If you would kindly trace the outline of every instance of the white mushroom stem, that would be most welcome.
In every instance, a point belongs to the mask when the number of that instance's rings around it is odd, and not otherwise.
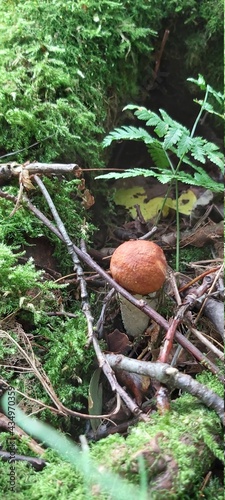
[[[144,333],[148,326],[150,317],[143,312],[135,306],[129,302],[126,298],[119,294],[120,307],[122,319],[125,329],[127,334],[133,337],[137,337]],[[134,297],[136,298],[145,301],[148,305],[154,309],[158,308],[157,307],[158,301],[158,294],[155,292],[146,296],[135,294]]]

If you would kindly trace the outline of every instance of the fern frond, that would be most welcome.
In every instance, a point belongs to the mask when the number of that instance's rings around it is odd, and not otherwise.
[[[207,86],[209,91],[220,105],[223,107],[224,103],[224,96],[221,92],[217,91],[209,85]]]
[[[170,127],[168,131],[165,136],[163,145],[164,149],[171,149],[172,146],[176,144],[183,135],[183,131],[180,129],[176,127]]]
[[[224,170],[224,155],[215,143],[207,142],[204,147],[204,150],[207,157],[210,161],[218,166],[223,173]]]
[[[129,177],[127,176],[133,177],[137,176],[150,177],[154,177],[158,178],[158,173],[156,170],[148,169],[139,168],[136,168],[132,169],[128,169],[127,168],[126,173],[130,174],[126,176]]]
[[[211,190],[215,192],[223,192],[224,187],[222,183],[214,181],[205,171],[203,168],[198,165],[195,164],[186,156],[183,157],[183,162],[187,164],[192,167],[195,171],[193,175],[188,173],[184,172],[181,171],[176,174],[176,179],[181,181],[181,182],[199,186],[204,187]],[[186,176],[186,181],[185,179]]]
[[[166,124],[173,128],[175,127],[184,131],[188,132],[188,129],[184,126],[178,122],[172,119],[165,110],[161,109],[159,109],[161,115],[163,119]]]
[[[169,127],[169,125],[164,122],[164,121],[159,118],[156,127],[155,126],[154,131],[160,138],[165,136],[168,131]],[[149,122],[150,121],[146,122],[149,123]]]
[[[95,180],[98,179],[104,179],[108,180],[115,179],[119,179],[123,177],[124,173],[110,172],[109,173],[96,176],[95,179]]]
[[[164,184],[169,182],[173,179],[173,175],[172,172],[165,168],[157,168],[154,170],[150,169],[146,169],[137,168],[133,169],[130,169],[126,170],[127,177],[141,176],[146,177],[154,177],[162,183]]]
[[[153,144],[148,145],[148,150],[155,165],[159,168],[166,168],[170,167],[170,163],[169,163],[167,155],[164,150],[163,147],[162,143],[156,140],[152,143]]]
[[[214,192],[222,192],[223,190],[223,185],[214,181],[211,177],[207,175],[203,169],[202,173],[196,172],[192,175],[185,172],[180,171],[176,176],[176,179],[181,182],[187,184],[191,186],[200,186],[210,190]]]
[[[206,90],[206,83],[204,77],[200,74],[198,74],[198,80],[190,77],[186,79],[188,80],[186,81],[189,81],[195,84],[202,90]]]
[[[184,155],[182,159],[182,162],[192,167],[195,171],[200,173],[205,171],[200,167],[201,166],[197,164],[192,161],[189,156]]]
[[[131,110],[137,109],[141,110],[142,109],[146,109],[146,108],[138,106],[139,105],[129,104],[125,106],[122,111]]]
[[[140,107],[135,105],[129,105],[122,109],[127,110],[125,109],[133,110],[135,109],[136,111],[134,112],[135,116],[137,116],[138,119],[145,121],[147,126],[157,126],[162,123],[163,123],[163,121],[159,115],[154,112],[149,110],[144,107]]]
[[[131,104],[132,105],[128,105],[122,109],[124,110],[128,110],[126,109],[133,110],[137,110],[133,113],[138,117],[138,119],[148,122],[148,120],[153,119],[153,123],[151,123],[152,125],[156,125],[161,118],[154,112],[149,110],[146,108],[142,106],[133,105]],[[151,124],[149,123],[145,123],[148,125],[150,125]]]
[[[107,147],[107,146],[111,145],[112,141],[117,140],[117,141],[124,140],[141,140],[145,142],[147,144],[149,144],[155,140],[150,136],[146,130],[140,127],[139,128],[132,126],[123,126],[120,128],[116,128],[105,137],[103,141],[103,147]]]
[[[211,152],[207,154],[207,156],[210,161],[218,166],[223,173],[224,171],[224,155],[220,152],[219,151],[216,153]]]
[[[177,154],[180,158],[184,155],[190,150],[192,143],[192,139],[190,136],[190,134],[188,130],[187,132],[183,133],[181,138],[177,145]]]
[[[206,155],[204,150],[204,146],[206,142],[203,138],[199,137],[194,137],[196,138],[192,138],[192,142],[190,152],[194,159],[204,164],[206,160],[205,157]]]
[[[207,189],[209,189],[214,192],[223,193],[224,189],[224,187],[223,183],[220,183],[215,181],[203,170],[202,174],[198,173],[200,172],[195,172],[194,175],[194,179],[195,185],[204,187]]]
[[[127,169],[123,172],[117,173],[119,172],[110,172],[106,174],[98,175],[100,176],[95,177],[95,179],[115,179],[115,180],[123,178],[128,178],[140,176],[147,177],[151,176],[153,177],[157,177],[158,179],[158,173],[152,170],[137,168],[133,168],[135,169]]]

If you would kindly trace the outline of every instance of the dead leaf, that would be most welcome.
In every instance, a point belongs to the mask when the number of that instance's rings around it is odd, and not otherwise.
[[[100,377],[102,372],[101,368],[97,368],[94,372],[91,379],[89,387],[88,402],[88,406],[89,414],[92,415],[100,415],[102,412],[102,383],[100,383]],[[90,420],[93,431],[96,431],[99,426],[101,423],[101,419],[92,419]]]
[[[150,387],[151,382],[150,377],[133,373],[127,372],[124,370],[115,370],[117,379],[121,385],[125,385],[126,387],[135,398],[136,402],[138,406],[141,406],[143,399],[144,396],[148,391]]]
[[[83,205],[85,209],[89,209],[95,202],[94,196],[90,193],[89,189],[86,188],[82,194],[82,205]]]
[[[23,168],[20,174],[20,180],[23,185],[25,189],[30,190],[35,189],[35,187],[32,183],[30,177],[29,171],[24,169]]]
[[[185,233],[185,236],[181,238],[180,244],[182,248],[188,245],[192,245],[196,247],[200,248],[211,242],[218,241],[223,235],[223,220],[219,223],[215,223],[209,220],[207,223],[199,227],[195,228],[191,231]]]
[[[171,209],[176,210],[177,207],[175,199],[168,197],[165,203],[165,194],[156,197],[157,190],[155,188],[155,193],[151,192],[151,199],[147,193],[147,188],[137,185],[128,188],[123,187],[115,191],[114,200],[117,205],[121,205],[128,209],[133,218],[135,219],[137,215],[137,211],[136,206],[139,205],[141,213],[145,221],[152,219],[162,210],[163,217],[167,217]],[[196,202],[197,198],[195,191],[191,188],[181,194],[178,200],[178,209],[181,214],[190,215]]]
[[[114,330],[114,331],[107,335],[107,343],[109,351],[113,352],[114,353],[125,354],[123,355],[127,354],[128,350],[132,344],[131,343],[128,338],[128,337],[125,333],[121,332],[117,329]]]

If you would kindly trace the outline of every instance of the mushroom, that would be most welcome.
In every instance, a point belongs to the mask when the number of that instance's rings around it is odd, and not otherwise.
[[[112,276],[116,282],[139,299],[144,299],[151,307],[155,308],[157,302],[156,297],[156,293],[163,285],[166,279],[167,263],[163,250],[156,244],[152,242],[144,240],[130,240],[120,245],[114,252],[111,259],[110,270]],[[120,302],[122,319],[127,333],[132,336],[136,337],[143,333],[147,327],[149,322],[149,318],[146,314],[139,310],[125,298],[120,295]]]

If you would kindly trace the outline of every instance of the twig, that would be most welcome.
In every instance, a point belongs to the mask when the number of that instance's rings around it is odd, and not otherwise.
[[[21,429],[20,427],[15,424],[14,428],[13,429],[13,433],[20,438],[23,437],[29,438],[29,440],[27,440],[27,446],[34,452],[41,455],[43,454],[45,450],[32,438],[28,436],[26,432]],[[5,415],[1,413],[0,414],[0,428],[3,429],[8,432],[9,431],[9,427],[10,419]]]
[[[46,315],[50,317],[58,316],[62,316],[70,318],[75,318],[79,315],[76,314],[63,311],[64,312],[46,312]]]
[[[34,178],[42,192],[48,204],[59,230],[71,256],[74,264],[74,268],[77,272],[77,276],[81,286],[82,309],[86,317],[88,329],[88,345],[92,341],[99,364],[110,383],[112,390],[117,392],[122,398],[134,415],[143,420],[146,420],[146,416],[121,387],[118,383],[114,374],[108,364],[105,357],[100,348],[96,338],[93,333],[93,316],[92,318],[86,287],[86,283],[83,275],[83,271],[75,247],[69,237],[62,221],[47,190],[39,177],[35,175]],[[82,255],[86,255],[89,257],[86,251],[85,241],[81,240],[81,249]]]
[[[169,36],[170,32],[167,28],[164,33],[163,38],[161,44],[160,50],[158,54],[158,56],[156,60],[155,68],[154,73],[154,79],[156,79],[158,75],[158,73],[160,66],[161,60],[166,43]]]
[[[123,400],[134,416],[139,418],[139,420],[148,421],[148,416],[142,412],[142,411],[132,399],[128,395],[125,390],[121,387],[117,381],[115,374],[112,370],[111,366],[108,362],[107,357],[101,350],[97,340],[93,334],[93,345],[95,350],[99,365],[103,369],[104,373],[109,381],[113,391],[116,391]]]
[[[27,456],[23,455],[13,454],[13,461],[24,461],[28,463],[37,471],[41,471],[46,465],[46,461],[42,459],[34,457]],[[0,456],[3,461],[8,461],[12,460],[12,455],[10,452],[2,451],[0,449]]]
[[[34,178],[47,202],[51,211],[58,228],[62,236],[63,240],[66,244],[68,252],[72,259],[74,265],[74,269],[77,274],[77,278],[80,284],[81,297],[82,303],[82,309],[86,317],[88,329],[88,345],[90,345],[92,339],[93,327],[93,318],[91,314],[90,307],[87,298],[86,284],[83,275],[83,269],[80,263],[80,261],[74,248],[73,243],[69,237],[63,222],[60,217],[52,200],[41,179],[35,174]],[[83,252],[85,253],[84,246],[83,245]]]
[[[221,271],[221,266],[217,266],[216,268],[212,268],[205,271],[200,275],[197,276],[193,279],[187,283],[179,289],[179,293],[181,293],[183,292],[195,283],[197,282],[206,276],[219,270],[219,275]]]
[[[92,419],[97,418],[108,419],[114,415],[118,411],[118,407],[109,414],[105,415],[92,415],[86,414],[71,410],[63,405],[58,398],[53,388],[49,379],[43,369],[39,361],[37,361],[32,350],[31,358],[27,353],[9,333],[0,329],[0,335],[5,336],[14,344],[26,360],[29,366],[31,367],[34,374],[38,379],[49,396],[54,403],[57,409],[57,413],[62,416],[69,415],[76,417],[87,419]],[[4,381],[6,388],[10,385]],[[35,401],[34,399],[28,397],[28,399]],[[47,407],[47,405],[43,405],[43,409]],[[16,388],[15,391],[21,394]],[[24,336],[26,337],[25,331]]]
[[[88,329],[88,346],[92,340],[99,363],[109,381],[113,391],[117,391],[134,414],[144,421],[148,418],[146,416],[119,385],[114,374],[106,361],[104,356],[93,333],[93,318],[91,314],[86,288],[86,284],[83,275],[83,270],[80,264],[80,262],[73,244],[68,235],[64,225],[58,213],[50,196],[41,179],[35,175],[34,178],[42,192],[47,202],[58,227],[58,231],[59,231],[63,240],[67,246],[68,252],[71,256],[74,264],[74,268],[77,273],[78,280],[80,280],[82,304],[82,309],[86,317]],[[30,360],[25,351],[22,350],[25,358],[31,365],[36,375],[41,382],[45,389],[56,405],[58,409],[81,416],[82,415],[75,412],[71,412],[63,406],[57,397],[52,387],[50,388],[50,382],[46,375],[41,377],[35,365],[34,360]],[[81,242],[82,248],[82,255],[87,255],[84,241]],[[113,411],[111,415],[118,411],[118,408]],[[108,419],[109,415],[105,416],[100,417]],[[21,351],[21,348],[18,344],[18,347]]]
[[[189,309],[193,307],[196,301],[202,294],[206,292],[210,285],[208,281],[208,276],[207,280],[203,282],[201,286],[197,289],[192,290],[192,292],[188,294],[185,298],[183,305],[181,305],[178,312],[171,322],[166,334],[163,345],[159,356],[158,361],[165,363],[168,362],[170,352],[171,352],[175,335],[176,330],[181,322],[183,321],[185,313]]]
[[[89,255],[82,252],[74,243],[73,246],[78,256],[90,267],[101,276],[118,292],[134,305],[146,314],[164,329],[168,331],[169,325],[168,321],[144,302],[135,298],[128,292],[113,280]],[[183,336],[180,332],[176,331],[175,336],[175,340],[195,358],[199,362],[209,369],[213,374],[219,374],[219,368],[209,360],[187,339]],[[64,240],[61,234],[51,221],[26,198],[26,203],[29,209],[59,238],[64,242]],[[0,196],[8,199],[13,202],[15,198],[10,195],[5,196],[5,194],[0,190]],[[221,379],[220,375],[217,376]]]
[[[143,240],[147,239],[153,235],[157,230],[158,229],[157,226],[153,226],[151,230],[139,238],[139,240]]]
[[[224,360],[224,355],[222,351],[221,351],[213,344],[200,332],[197,329],[190,325],[189,328],[192,333],[205,345],[206,345],[208,349],[214,353],[219,359]]]
[[[20,203],[21,203],[23,196],[24,187],[22,182],[20,179],[19,188],[19,192],[17,198],[16,203],[12,211],[9,216],[10,217],[12,217],[15,213],[19,207]]]
[[[215,276],[211,286],[209,290],[209,295],[212,292],[216,282],[218,280],[219,276],[222,272],[224,268],[224,264],[219,267],[220,268],[216,268],[213,270],[217,271],[216,276]],[[199,312],[198,313],[196,320],[196,323],[199,318],[201,314],[203,309],[204,309],[205,304],[208,298],[207,296],[204,300]]]
[[[23,168],[31,174],[45,174],[45,175],[54,173],[56,175],[71,173],[75,173],[77,170],[81,171],[77,164],[72,164],[46,163],[34,162],[30,163],[26,163],[26,165],[22,164],[18,164],[14,162],[11,162],[0,164],[0,169],[6,169],[10,170],[12,176],[18,176]]]
[[[173,343],[177,327],[178,327],[182,320],[181,316],[180,318],[177,317],[173,318],[171,323],[167,331],[163,344],[162,343],[162,348],[159,355],[158,361],[164,363],[168,362],[170,352],[171,352],[173,345]]]
[[[222,422],[224,417],[224,403],[223,398],[219,397],[217,394],[207,387],[193,379],[191,376],[181,373],[176,369],[167,364],[156,362],[155,363],[135,360],[126,357],[122,355],[107,354],[106,358],[110,365],[115,369],[125,370],[139,374],[148,376],[171,388],[177,388],[189,393],[197,397],[209,408],[214,409],[219,416]]]
[[[101,339],[102,337],[104,322],[107,306],[110,301],[115,293],[115,290],[112,288],[108,294],[107,294],[103,300],[103,303],[100,315],[95,327],[94,328],[98,335],[98,338]]]

